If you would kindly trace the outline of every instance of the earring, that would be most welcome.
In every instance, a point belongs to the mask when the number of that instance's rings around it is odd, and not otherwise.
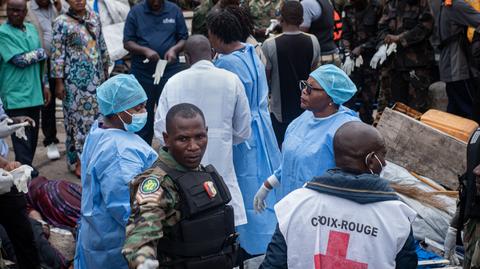
[[[329,106],[333,106],[333,103],[331,102],[330,101]]]

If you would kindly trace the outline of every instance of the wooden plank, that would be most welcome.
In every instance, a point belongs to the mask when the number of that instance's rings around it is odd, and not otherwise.
[[[401,113],[387,108],[383,113],[377,127],[385,139],[387,150],[387,159],[409,170],[421,175],[425,176],[450,189],[456,190],[458,185],[458,175],[463,174],[466,168],[466,143],[458,140],[446,134]]]

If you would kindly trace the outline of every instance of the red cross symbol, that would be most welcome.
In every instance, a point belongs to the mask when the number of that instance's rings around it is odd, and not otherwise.
[[[368,269],[368,264],[345,259],[346,258],[349,241],[350,234],[334,231],[330,231],[328,244],[326,254],[318,254],[314,256],[315,269]]]

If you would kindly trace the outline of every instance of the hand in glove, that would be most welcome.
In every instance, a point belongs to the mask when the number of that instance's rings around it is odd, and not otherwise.
[[[357,67],[357,68],[361,66],[362,64],[363,66],[364,60],[363,62],[363,58],[360,54],[357,58],[356,56],[355,63],[355,67]]]
[[[452,265],[458,265],[460,264],[458,259],[455,254],[456,242],[457,229],[452,227],[449,227],[447,233],[444,243],[444,257],[445,259],[449,259]]]
[[[266,29],[265,33],[265,36],[267,36],[271,33],[269,32],[273,32],[276,27],[280,24],[278,20],[276,19],[272,19],[271,18],[270,23],[269,27]]]
[[[29,125],[29,123],[28,121],[20,123],[14,124],[10,124],[14,121],[8,118],[6,118],[0,122],[0,138],[5,138],[9,136],[21,128]]]
[[[254,203],[254,210],[258,213],[260,213],[264,211],[267,205],[265,201],[269,193],[272,189],[277,187],[280,183],[276,177],[275,175],[272,175],[263,183],[255,195],[253,203]],[[267,186],[271,187],[272,188],[268,188]]]
[[[158,60],[157,64],[156,65],[155,73],[151,76],[154,78],[154,82],[153,83],[154,85],[158,85],[164,72],[166,66],[168,62],[165,60]]]
[[[2,169],[0,169],[0,195],[3,194],[10,192],[10,190],[13,184],[13,176],[8,172]]]
[[[372,69],[376,69],[379,63],[381,65],[386,60],[387,56],[386,52],[387,50],[387,46],[386,44],[382,44],[372,58],[370,64],[370,65]]]
[[[27,165],[23,165],[11,171],[10,172],[10,173],[13,177],[13,182],[17,188],[19,192],[29,193],[28,192],[28,182],[29,182],[31,178],[31,174],[33,170],[33,168]]]
[[[394,51],[395,53],[397,52],[396,48],[397,50],[397,44],[395,43],[390,43],[388,46],[386,53],[387,56],[391,55]]]
[[[344,62],[341,67],[344,72],[348,75],[350,75],[354,69],[355,65],[354,60],[350,57],[352,56],[347,55]]]
[[[159,262],[157,260],[147,259],[141,264],[137,266],[137,269],[157,269],[159,266]]]

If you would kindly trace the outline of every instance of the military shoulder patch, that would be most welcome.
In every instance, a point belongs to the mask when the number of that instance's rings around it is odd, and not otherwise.
[[[139,188],[139,192],[143,194],[150,194],[156,192],[160,187],[160,182],[157,177],[155,177],[151,176],[151,177],[146,178],[141,184]]]

